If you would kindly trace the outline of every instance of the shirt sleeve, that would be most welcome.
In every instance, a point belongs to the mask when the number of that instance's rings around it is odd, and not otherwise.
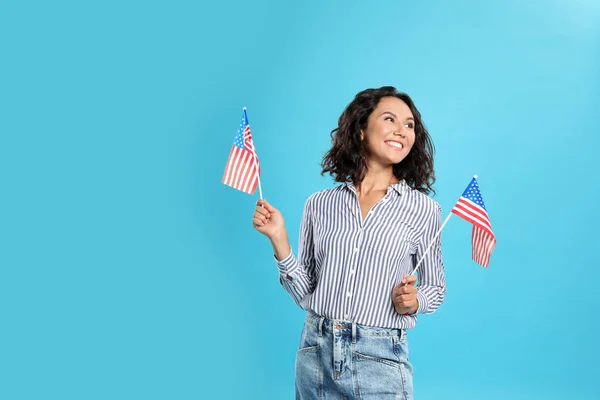
[[[312,195],[305,203],[304,210],[300,227],[298,250],[298,257],[295,256],[293,248],[289,255],[280,261],[276,260],[279,271],[279,280],[284,289],[288,292],[296,304],[306,310],[306,301],[310,294],[312,294],[316,286],[313,232],[312,211]]]
[[[424,256],[423,260],[418,270],[419,281],[417,287],[417,298],[419,303],[417,313],[426,314],[434,313],[444,300],[446,293],[446,284],[444,274],[444,267],[441,249],[441,233],[437,237],[427,253],[424,253],[441,227],[441,209],[440,205],[436,203],[433,213],[430,214],[420,241],[417,247],[416,258],[417,263]]]

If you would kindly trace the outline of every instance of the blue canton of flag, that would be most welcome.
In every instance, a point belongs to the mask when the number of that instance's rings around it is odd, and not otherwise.
[[[260,170],[258,159],[256,155],[247,116],[246,109],[244,108],[242,117],[231,149],[222,180],[223,183],[234,188],[250,194],[254,194],[259,180]]]
[[[247,116],[246,112],[244,112],[241,119],[238,130],[237,131],[234,142],[234,145],[242,149],[244,148],[244,132],[246,127],[250,128],[249,127]]]
[[[483,199],[481,195],[479,186],[476,179],[474,177],[461,196],[473,202],[485,210],[486,209],[484,203]]]

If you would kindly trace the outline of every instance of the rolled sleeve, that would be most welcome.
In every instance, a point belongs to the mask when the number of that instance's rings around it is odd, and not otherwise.
[[[417,313],[426,314],[434,313],[442,303],[446,294],[446,284],[444,274],[444,266],[441,249],[441,233],[435,237],[441,227],[441,208],[437,202],[429,215],[416,253],[418,259],[424,258],[418,270],[419,282],[417,286],[417,297],[419,304]],[[425,254],[425,252],[433,240],[433,244]]]
[[[417,314],[424,313],[425,313],[425,311],[429,309],[427,301],[427,297],[425,295],[421,290],[417,290],[417,295],[418,305]]]
[[[288,256],[281,260],[275,259],[280,276],[280,283],[293,299],[297,305],[303,308],[304,301],[314,290],[316,285],[315,278],[315,267],[311,205],[312,195],[305,203],[303,215],[300,227],[298,250],[298,257],[295,256],[293,248]]]
[[[274,256],[274,258],[280,273],[284,275],[292,273],[295,268],[298,262],[296,258],[292,248],[292,250],[288,256],[281,260],[276,260],[278,259]]]

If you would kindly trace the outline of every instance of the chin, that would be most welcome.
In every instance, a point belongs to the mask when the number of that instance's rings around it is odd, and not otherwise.
[[[402,161],[406,158],[407,154],[403,153],[399,154],[394,155],[394,157],[390,157],[390,159],[389,160],[394,164],[400,163]]]

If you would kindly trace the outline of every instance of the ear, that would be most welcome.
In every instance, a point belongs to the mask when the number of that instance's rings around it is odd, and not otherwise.
[[[360,131],[360,140],[363,141],[364,139],[364,133],[362,129]]]

